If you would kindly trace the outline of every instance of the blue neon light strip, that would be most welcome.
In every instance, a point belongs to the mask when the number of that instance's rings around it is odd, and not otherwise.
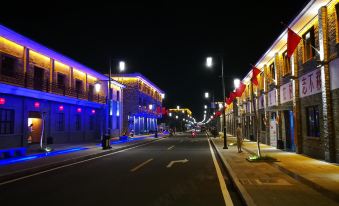
[[[74,148],[62,150],[49,152],[37,154],[35,155],[31,155],[23,157],[12,158],[8,159],[0,160],[0,166],[23,162],[31,160],[36,159],[47,157],[56,156],[58,155],[71,153],[84,150],[85,150],[89,149],[84,147],[80,147],[78,148]]]

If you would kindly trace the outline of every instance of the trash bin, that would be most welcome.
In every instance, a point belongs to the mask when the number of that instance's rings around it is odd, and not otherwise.
[[[110,136],[107,134],[105,134],[102,139],[102,147],[105,151],[105,149],[110,149],[111,148],[110,143]]]

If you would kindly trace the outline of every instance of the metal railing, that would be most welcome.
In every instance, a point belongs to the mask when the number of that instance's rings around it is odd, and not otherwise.
[[[37,90],[56,94],[90,101],[101,103],[106,103],[106,98],[103,96],[90,92],[86,92],[82,90],[78,90],[74,88],[65,85],[61,85],[54,82],[50,83],[49,79],[45,78],[39,79],[34,77],[33,75],[20,73],[11,73],[13,74],[9,75],[0,74],[0,82],[25,88]]]

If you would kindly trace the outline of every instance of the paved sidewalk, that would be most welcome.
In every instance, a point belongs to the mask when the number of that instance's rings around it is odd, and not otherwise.
[[[262,145],[262,153],[276,158],[281,162],[271,163],[262,162],[250,163],[246,159],[252,152],[256,152],[256,142],[244,141],[244,152],[238,154],[236,145],[230,146],[228,150],[223,149],[223,138],[211,138],[216,148],[236,187],[239,191],[247,205],[258,205],[262,206],[281,205],[286,205],[290,206],[297,205],[322,205],[326,206],[333,205],[339,205],[337,198],[332,196],[339,191],[338,177],[339,173],[339,167],[335,165],[296,154],[291,153],[278,150],[266,145]],[[300,180],[300,178],[308,178],[315,183],[311,186]],[[332,195],[325,195],[325,190],[315,189],[318,185],[331,192]],[[237,142],[234,136],[228,136],[228,144]]]
[[[154,135],[150,135],[136,136],[127,141],[120,141],[117,139],[112,139],[112,149],[108,150],[102,150],[100,143],[96,142],[92,143],[78,144],[60,144],[50,145],[55,149],[52,151],[58,153],[55,155],[49,155],[43,156],[47,153],[39,153],[33,152],[27,155],[28,160],[18,162],[10,164],[6,164],[0,165],[0,182],[3,181],[25,175],[27,175],[44,170],[75,162],[110,153],[143,144],[146,144],[161,138],[166,135],[159,134],[158,138],[154,138]],[[39,158],[30,159],[30,157],[35,155],[40,155]],[[66,152],[73,149],[77,150],[73,152]],[[65,154],[61,152],[66,151]],[[58,154],[59,151],[62,154]]]

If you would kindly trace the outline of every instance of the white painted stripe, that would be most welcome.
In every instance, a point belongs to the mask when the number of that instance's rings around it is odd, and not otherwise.
[[[122,150],[107,154],[96,157],[91,158],[86,160],[84,160],[77,162],[65,165],[64,165],[50,169],[25,176],[10,180],[3,182],[0,183],[0,186],[15,182],[32,177],[40,175],[46,173],[56,170],[68,167],[79,164],[87,162],[93,160],[108,156],[112,155],[126,151],[143,146],[159,141],[163,140],[165,139],[160,139],[147,143],[128,148]]]
[[[170,150],[174,148],[176,146],[174,145],[173,145],[168,148],[166,149],[169,150]]]
[[[137,170],[145,165],[150,162],[154,160],[153,159],[154,158],[149,159],[135,167],[136,168],[131,169],[130,172],[133,172]]]
[[[211,144],[209,140],[207,140],[209,144],[210,150],[212,157],[216,170],[219,181],[220,186],[223,196],[225,203],[225,205],[229,206],[233,206],[233,203],[228,190],[226,186],[225,181],[222,174],[221,170],[217,161],[213,150]]]

